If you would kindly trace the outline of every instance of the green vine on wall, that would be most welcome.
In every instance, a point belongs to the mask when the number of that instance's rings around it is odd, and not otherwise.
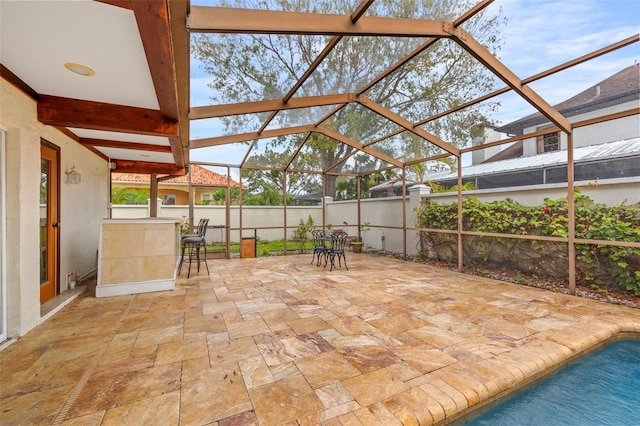
[[[553,200],[547,198],[542,206],[524,206],[511,199],[484,203],[474,198],[468,198],[462,204],[463,230],[505,234],[568,237],[568,204],[565,198]],[[581,283],[597,288],[603,287],[620,286],[640,296],[640,249],[617,245],[575,244],[578,278]],[[592,199],[576,190],[575,197],[575,226],[576,238],[622,242],[640,242],[640,204],[611,207],[604,204],[595,203]],[[417,227],[424,228],[457,230],[457,203],[440,205],[433,201],[426,201],[417,211]],[[512,251],[515,245],[513,239],[503,238],[494,238],[490,243]],[[542,250],[543,245],[536,245],[536,241],[522,241],[518,248],[526,250]],[[491,256],[491,250],[483,246],[484,257]],[[566,253],[566,243],[554,243]],[[544,270],[538,270],[537,273],[544,273]],[[517,254],[513,252],[514,261]]]

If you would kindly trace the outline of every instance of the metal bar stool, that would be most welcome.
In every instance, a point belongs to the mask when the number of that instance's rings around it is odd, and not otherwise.
[[[189,265],[187,277],[188,279],[190,276],[191,265],[194,261],[194,253],[195,255],[195,261],[197,265],[197,273],[200,269],[200,262],[204,262],[208,275],[210,274],[207,262],[206,238],[206,233],[208,225],[209,219],[200,219],[197,229],[196,234],[188,234],[182,237],[181,248],[181,256],[178,269],[178,276],[180,273],[184,262],[185,252],[188,252],[188,260]],[[200,249],[204,248],[204,259],[200,259]]]

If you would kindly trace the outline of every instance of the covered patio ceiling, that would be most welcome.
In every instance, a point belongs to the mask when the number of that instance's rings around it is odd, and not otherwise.
[[[90,150],[111,163],[111,167],[121,172],[183,174],[189,161],[188,142],[188,40],[185,29],[187,3],[183,1],[147,0],[107,0],[101,1],[3,1],[0,5],[0,70],[3,78],[26,93],[37,102],[38,119],[41,123],[54,126]]]

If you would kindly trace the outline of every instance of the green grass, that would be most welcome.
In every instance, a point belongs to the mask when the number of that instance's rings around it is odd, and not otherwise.
[[[273,255],[276,253],[281,254],[284,252],[284,240],[265,241],[257,241],[257,257]],[[287,252],[299,251],[300,247],[300,243],[297,241],[287,240]],[[224,251],[226,247],[222,244],[212,244],[207,247],[207,251]],[[240,245],[237,241],[230,244],[230,254],[236,254],[240,253]],[[305,248],[307,249],[311,248],[312,242],[308,240],[305,244]]]

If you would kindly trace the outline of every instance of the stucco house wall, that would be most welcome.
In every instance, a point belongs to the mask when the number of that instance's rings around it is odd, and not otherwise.
[[[590,125],[574,129],[573,136],[574,148],[605,143],[637,137],[639,132],[640,120],[637,115],[635,115]],[[578,122],[640,107],[640,101],[633,101],[586,113],[569,117],[568,120],[572,123]],[[523,146],[523,156],[529,156],[538,155],[536,138],[524,139]],[[567,136],[564,132],[560,132],[560,150],[566,150],[568,146],[567,141]],[[526,128],[523,133],[529,133],[537,131],[539,127],[548,126],[552,124],[550,122],[534,127]]]
[[[60,148],[60,277],[60,292],[66,289],[65,275],[69,272],[80,272],[81,276],[87,277],[95,273],[100,219],[108,216],[109,189],[109,172],[106,161],[100,158],[56,129],[38,122],[36,102],[12,85],[0,78],[0,95],[3,104],[0,110],[0,126],[6,129],[6,150],[1,154],[6,156],[6,208],[7,231],[6,235],[7,259],[7,333],[9,338],[24,335],[41,321],[39,294],[39,217],[40,149],[41,137]],[[81,183],[74,185],[65,183],[64,172],[74,165],[82,176]]]

